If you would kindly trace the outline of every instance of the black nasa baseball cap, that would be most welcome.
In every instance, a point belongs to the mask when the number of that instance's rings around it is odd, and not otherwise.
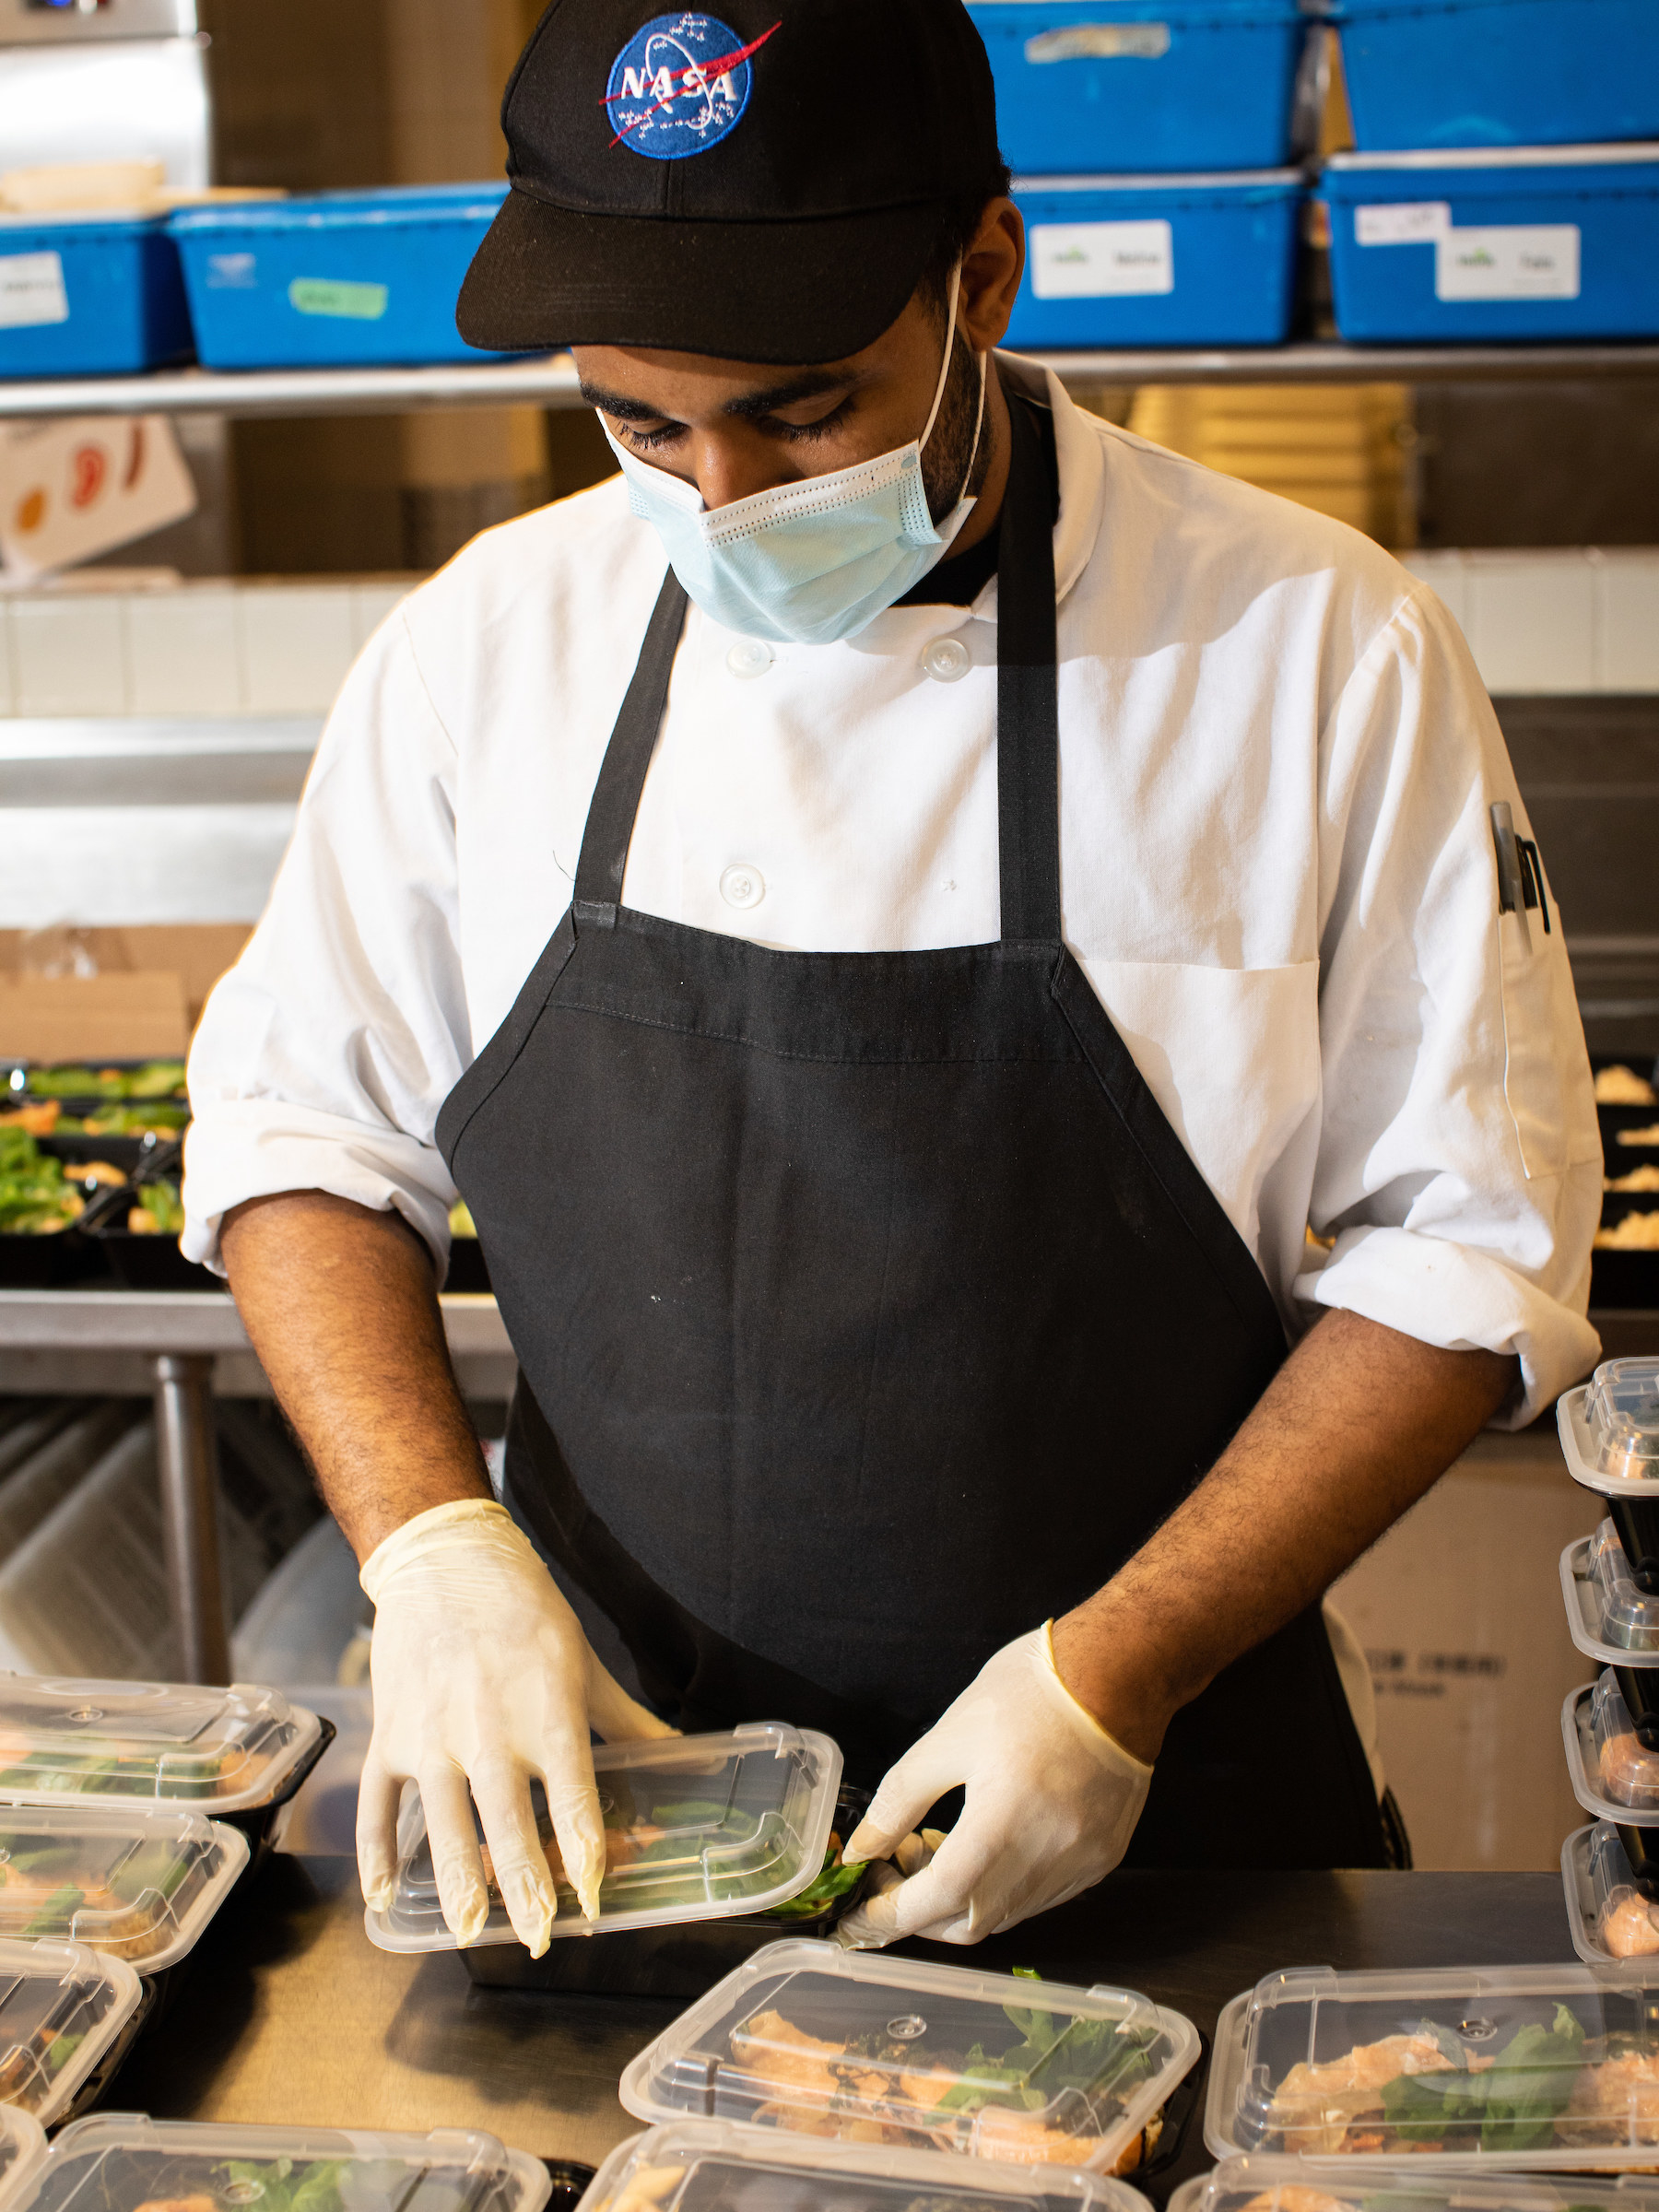
[[[717,11],[653,12],[653,0],[552,0],[510,79],[501,111],[512,190],[467,272],[456,323],[468,344],[499,351],[606,343],[792,365],[838,359],[872,343],[900,314],[931,255],[945,206],[987,184],[998,167],[993,81],[984,48],[959,0],[717,0]]]

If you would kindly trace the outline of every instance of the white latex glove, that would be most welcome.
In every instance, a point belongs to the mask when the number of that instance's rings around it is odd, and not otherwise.
[[[606,1741],[677,1734],[622,1690],[594,1653],[576,1618],[531,1545],[500,1504],[479,1500],[452,1502],[417,1515],[383,1541],[364,1563],[359,1579],[377,1608],[371,1654],[374,1727],[359,1788],[357,1842],[361,1886],[370,1907],[384,1910],[395,1887],[395,1831],[402,1783],[412,1778],[419,1786],[443,1918],[460,1945],[476,1941],[488,1915],[488,1900],[468,1792],[482,1821],[497,1885],[517,1936],[538,1958],[547,1947],[558,1902],[528,1790],[532,1777],[542,1782],[560,1857],[586,1916],[595,1917],[606,1853],[590,1745],[590,1727]]]
[[[1125,1751],[1067,1691],[1054,1664],[1050,1622],[1001,1649],[935,1725],[890,1770],[842,1853],[845,1861],[897,1859],[897,1873],[877,1870],[866,1900],[842,1921],[837,1936],[853,1947],[876,1947],[912,1935],[951,1943],[973,1943],[1065,1901],[1104,1877],[1121,1861],[1144,1806],[1152,1771]],[[929,1807],[959,1784],[966,1786],[965,1810],[954,1830],[929,1849],[934,1831],[912,1834]]]

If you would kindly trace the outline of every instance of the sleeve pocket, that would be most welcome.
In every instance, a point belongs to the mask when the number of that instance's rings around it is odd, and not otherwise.
[[[1572,1165],[1601,1159],[1601,1147],[1581,1022],[1559,912],[1539,872],[1540,889],[1549,904],[1494,917],[1498,932],[1505,1052],[1504,1094],[1528,1180],[1563,1175]],[[1543,928],[1543,912],[1549,912],[1550,929]]]

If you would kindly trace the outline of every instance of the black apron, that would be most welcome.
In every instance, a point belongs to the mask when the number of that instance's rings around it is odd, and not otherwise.
[[[669,572],[591,801],[572,900],[509,1016],[442,1108],[437,1139],[474,1217],[523,1374],[509,1431],[507,1501],[535,1539],[618,1626],[651,1700],[692,1729],[771,1717],[825,1730],[843,1747],[850,1780],[870,1787],[1001,1645],[1093,1593],[1140,1547],[1213,1464],[1286,1355],[1282,1325],[1260,1270],[1168,1123],[1061,935],[1052,424],[1018,396],[997,577],[1001,941],[910,953],[786,952],[658,919],[618,904],[634,818],[663,713],[687,600]],[[1375,1792],[1316,1607],[1228,1669],[1171,1727],[1129,1862],[1169,1865],[1380,1866],[1387,1857]]]

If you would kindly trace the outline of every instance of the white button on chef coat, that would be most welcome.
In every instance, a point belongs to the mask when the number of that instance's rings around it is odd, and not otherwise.
[[[932,641],[922,653],[922,665],[929,676],[938,682],[955,682],[967,673],[971,664],[971,655],[965,643],[958,637],[948,636]]]
[[[764,640],[742,640],[731,646],[726,656],[726,663],[733,675],[742,678],[753,678],[763,675],[772,666],[775,656],[772,646]]]
[[[731,907],[742,910],[758,906],[765,896],[765,883],[758,869],[738,864],[725,868],[720,878],[720,894]]]
[[[1056,528],[1063,924],[1067,941],[1172,1125],[1265,1274],[1292,1335],[1321,1304],[1347,1307],[1426,1341],[1518,1353],[1527,1417],[1591,1363],[1597,1345],[1583,1316],[1602,1176],[1598,1135],[1562,934],[1500,936],[1488,804],[1524,810],[1490,708],[1457,629],[1433,595],[1371,541],[1081,414],[1051,380],[1063,504]],[[486,534],[401,606],[365,649],[332,715],[265,920],[207,1008],[193,1052],[186,1250],[212,1264],[222,1213],[253,1194],[313,1186],[405,1214],[441,1255],[453,1192],[432,1135],[442,1100],[505,1017],[568,904],[591,791],[665,572],[662,547],[615,480]],[[893,607],[845,643],[767,653],[765,682],[731,681],[761,650],[690,610],[628,859],[625,903],[672,921],[794,949],[919,949],[997,936],[995,582],[947,629],[940,606]]]

